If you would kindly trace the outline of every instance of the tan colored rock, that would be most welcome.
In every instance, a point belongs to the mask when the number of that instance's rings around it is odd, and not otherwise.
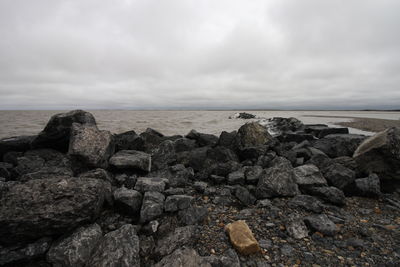
[[[225,228],[225,229],[229,237],[231,242],[234,247],[239,253],[243,255],[247,255],[255,253],[259,251],[260,249],[259,245],[252,232],[244,220],[240,220],[229,224]]]

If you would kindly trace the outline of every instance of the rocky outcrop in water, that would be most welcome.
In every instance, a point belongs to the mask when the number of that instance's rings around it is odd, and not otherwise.
[[[37,137],[17,137],[0,140],[0,265],[11,266],[253,266],[310,265],[331,266],[354,265],[358,266],[395,265],[399,262],[400,200],[398,183],[399,169],[399,129],[392,128],[367,139],[365,136],[348,134],[347,128],[331,128],[325,125],[305,125],[295,118],[275,118],[270,121],[276,134],[271,136],[268,129],[256,122],[247,123],[234,132],[222,132],[219,137],[193,130],[185,136],[166,136],[151,128],[140,134],[133,131],[114,135],[97,127],[94,117],[88,112],[78,110],[55,115]]]

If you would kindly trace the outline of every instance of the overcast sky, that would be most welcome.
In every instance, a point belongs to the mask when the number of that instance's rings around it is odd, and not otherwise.
[[[0,109],[134,108],[328,108],[400,108],[400,0],[395,0],[245,0],[241,1],[229,0],[74,0],[67,1],[46,0],[0,0]]]

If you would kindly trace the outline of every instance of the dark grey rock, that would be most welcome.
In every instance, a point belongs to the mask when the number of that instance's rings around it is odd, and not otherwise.
[[[258,182],[263,172],[263,168],[260,166],[247,166],[243,168],[245,174],[246,182],[247,183],[256,185]]]
[[[229,174],[240,169],[241,167],[241,166],[238,162],[234,161],[227,161],[229,162],[221,163],[217,163],[212,165],[208,167],[207,171],[211,174],[227,177],[226,176]]]
[[[226,178],[222,176],[214,175],[210,175],[210,178],[209,176],[210,181],[214,183],[215,184],[220,184],[225,182]]]
[[[186,225],[192,225],[196,224],[201,223],[207,218],[208,214],[208,209],[205,207],[192,206],[184,210],[179,211],[178,215],[179,219],[180,222]]]
[[[176,249],[181,247],[189,243],[194,235],[195,229],[193,226],[183,226],[185,227],[180,227],[176,228],[173,232],[162,238],[158,240],[156,246],[155,250],[155,254],[162,257],[171,253]]]
[[[194,149],[197,147],[196,142],[197,141],[187,138],[180,138],[174,141],[174,148],[176,153],[182,152],[185,151],[189,151]]]
[[[4,158],[5,155],[10,152],[24,152],[30,149],[32,140],[37,137],[35,136],[14,136],[16,137],[11,137],[0,139],[0,161],[6,161]]]
[[[62,152],[67,152],[69,147],[70,140],[70,136],[73,123],[75,123],[83,125],[96,127],[96,123],[95,119],[91,113],[80,110],[74,110],[69,112],[57,114],[51,117],[49,121],[42,132],[32,141],[32,148],[52,148],[58,150]]]
[[[306,224],[310,229],[312,231],[317,231],[327,236],[334,236],[338,231],[338,230],[335,224],[324,214],[321,214],[317,215],[311,215],[305,218],[304,220]]]
[[[342,156],[352,156],[355,151],[362,141],[366,138],[364,135],[346,134],[332,134],[326,136],[323,138],[313,141],[312,142],[312,146],[320,150],[330,157],[334,158]]]
[[[6,179],[7,180],[11,179],[12,174],[11,174],[13,167],[13,165],[9,163],[4,162],[0,162],[0,177],[2,177]]]
[[[285,227],[290,236],[296,239],[300,239],[304,238],[308,236],[308,230],[303,220],[297,217],[293,217],[295,218],[290,218],[286,223]]]
[[[111,157],[109,162],[111,166],[112,166],[118,169],[133,169],[140,170],[148,172],[151,170],[151,156],[145,152],[132,150],[123,150],[118,152]]]
[[[47,254],[47,261],[55,266],[75,266],[80,267],[85,266],[86,262],[90,259],[90,256],[94,251],[99,242],[103,237],[101,228],[98,224],[94,224],[86,227],[81,227],[76,230],[69,236],[65,238],[59,240],[52,244],[50,249]]]
[[[113,183],[113,178],[112,174],[105,170],[100,168],[98,168],[80,174],[79,177],[79,178],[83,179],[88,178],[98,179],[107,181],[111,183]]]
[[[324,175],[324,176],[329,183],[331,185],[343,190],[354,182],[355,178],[355,172],[347,168],[342,165],[337,163],[333,163],[326,167],[322,170]]]
[[[191,181],[194,177],[194,171],[191,167],[185,168],[186,167],[182,164],[175,164],[177,165],[170,166],[166,169],[155,171],[153,171],[146,176],[151,177],[162,177],[168,179],[169,183],[170,186],[175,187],[182,187],[186,186],[191,183]]]
[[[96,126],[81,125],[77,123],[73,123],[71,128],[70,139],[68,154],[71,158],[75,162],[88,167],[93,168],[99,167],[100,168],[107,168],[109,159],[114,152],[115,148],[111,133],[108,131],[102,131],[98,130]]]
[[[233,148],[234,146],[235,138],[237,133],[236,131],[230,132],[222,131],[219,138],[218,144],[219,146],[223,146],[229,148]]]
[[[151,167],[152,171],[160,170],[165,169],[169,166],[177,163],[177,156],[175,151],[174,142],[170,140],[165,140],[158,146],[152,154],[152,165]]]
[[[335,187],[314,187],[312,188],[308,188],[306,192],[311,195],[316,196],[327,202],[337,205],[341,205],[340,206],[344,205],[346,200],[343,191]]]
[[[243,204],[248,206],[249,205],[254,205],[255,201],[256,203],[256,199],[245,187],[239,186],[237,186],[235,190],[235,195]]]
[[[321,213],[323,209],[322,203],[316,198],[312,196],[304,195],[298,195],[294,197],[293,198],[289,203],[290,206],[295,207],[299,207],[305,210],[310,211],[317,213]]]
[[[105,201],[110,199],[111,187],[109,183],[98,179],[72,179],[54,178],[52,179],[46,179],[32,180],[22,184],[17,184],[11,187],[3,196],[0,200],[0,242],[5,244],[30,241],[44,236],[59,235],[71,230],[84,223],[93,221],[98,215]]]
[[[186,139],[187,138],[195,140],[197,144],[201,147],[206,146],[214,146],[216,145],[218,141],[218,137],[210,134],[200,133],[194,130],[192,130],[186,135]]]
[[[164,178],[148,177],[139,177],[136,182],[135,186],[135,190],[139,191],[143,193],[149,191],[164,192],[165,189],[168,183],[168,180]]]
[[[199,256],[197,252],[194,249],[190,248],[182,248],[184,249],[179,249],[175,250],[172,254],[169,255],[164,257],[161,261],[154,265],[154,267],[175,267],[179,266],[184,267],[211,267],[211,266],[203,257]]]
[[[155,242],[153,236],[151,236],[141,235],[140,237],[139,235],[140,245],[140,256],[144,258],[151,256],[155,247]]]
[[[354,183],[355,194],[362,196],[371,197],[376,197],[381,195],[380,186],[380,181],[379,177],[375,174],[372,174],[368,176],[370,177],[364,178],[356,179]]]
[[[241,267],[241,264],[238,256],[234,249],[227,249],[229,250],[225,251],[223,255],[218,255],[220,256],[214,255],[212,255],[204,258],[211,264],[212,267]]]
[[[127,224],[117,230],[107,233],[102,239],[92,255],[86,266],[94,266],[135,267],[140,267],[140,259],[139,255],[140,249],[139,242],[139,238],[136,233],[134,226]]]
[[[177,195],[185,195],[186,191],[186,189],[184,188],[170,188],[166,190],[165,189],[164,194],[168,196]]]
[[[192,196],[184,195],[173,195],[167,197],[164,204],[164,210],[167,212],[172,212],[185,209],[189,207],[192,203],[194,199]]]
[[[274,127],[274,130],[280,132],[293,132],[301,130],[304,128],[304,124],[299,120],[295,118],[291,117],[289,118],[275,117],[271,119],[270,120]]]
[[[163,213],[165,196],[161,193],[152,191],[149,191],[144,194],[141,210],[140,213],[140,220],[143,222],[147,222],[152,220],[162,215]]]
[[[208,186],[209,185],[205,182],[201,182],[197,181],[198,182],[195,182],[193,186],[197,192],[201,193],[205,193],[204,192]]]
[[[213,161],[218,162],[222,162],[222,163],[230,161],[238,161],[238,158],[236,154],[230,149],[226,147],[221,146],[217,146],[217,147],[212,148],[207,151],[207,158],[212,160]]]
[[[227,179],[227,183],[230,185],[235,185],[239,184],[244,185],[245,183],[245,174],[243,169],[236,171],[229,174]]]
[[[196,171],[201,171],[203,168],[204,162],[206,161],[207,157],[207,151],[211,148],[207,147],[200,147],[202,148],[197,148],[188,152],[187,158],[184,159],[182,163],[188,166],[193,168]]]
[[[298,185],[301,189],[306,187],[315,186],[326,186],[327,182],[320,171],[317,166],[309,164],[307,164],[294,168],[294,174],[295,180]]]
[[[126,150],[137,150],[141,151],[144,150],[144,141],[134,130],[130,131],[119,134],[114,135],[115,149],[115,151]]]
[[[113,194],[115,202],[115,206],[121,211],[125,213],[130,215],[134,215],[138,213],[140,211],[142,202],[142,197],[143,197],[141,193],[135,190],[128,189],[124,187],[123,187],[116,189]]]

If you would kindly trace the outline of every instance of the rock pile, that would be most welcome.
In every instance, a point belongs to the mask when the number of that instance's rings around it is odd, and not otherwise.
[[[312,265],[329,266],[352,265],[362,266],[389,265],[395,266],[400,260],[400,188],[400,129],[392,128],[371,137],[348,134],[347,128],[331,128],[325,125],[306,125],[294,118],[273,118],[271,122],[280,135],[272,137],[266,128],[256,122],[247,123],[234,132],[222,132],[219,137],[193,130],[185,136],[165,136],[152,128],[138,134],[134,131],[114,135],[97,127],[94,117],[88,112],[77,110],[53,116],[43,131],[36,136],[7,138],[0,141],[0,265],[9,266],[289,266]]]

